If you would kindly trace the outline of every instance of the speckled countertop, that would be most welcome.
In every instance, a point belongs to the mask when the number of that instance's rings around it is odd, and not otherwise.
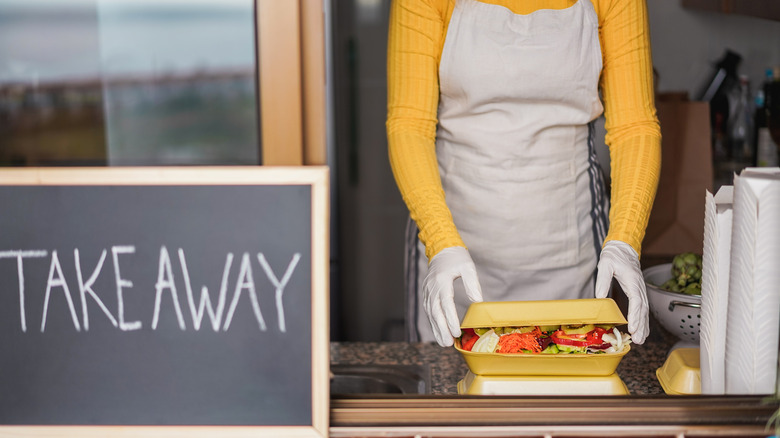
[[[468,369],[461,355],[453,348],[443,348],[434,343],[376,342],[335,342],[330,345],[331,363],[335,365],[427,365],[431,372],[431,394],[457,395],[457,382],[464,377]],[[626,385],[632,395],[648,395],[665,394],[656,377],[656,370],[662,366],[676,339],[662,328],[651,317],[651,334],[643,345],[632,345],[632,349],[622,360],[617,369],[617,373]]]

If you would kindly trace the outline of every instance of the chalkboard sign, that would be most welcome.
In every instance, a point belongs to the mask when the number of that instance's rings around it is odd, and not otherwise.
[[[13,169],[0,171],[0,425],[0,430],[22,424],[28,429],[44,426],[227,426],[219,434],[223,436],[250,429],[276,436],[292,433],[308,436],[327,436],[328,406],[327,229],[327,170],[323,168],[232,167],[228,168],[123,168]]]

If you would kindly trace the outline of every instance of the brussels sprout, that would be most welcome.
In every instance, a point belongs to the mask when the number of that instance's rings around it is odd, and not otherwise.
[[[671,272],[672,278],[663,284],[661,287],[667,290],[675,292],[680,292],[688,294],[701,294],[702,264],[702,256],[692,252],[687,252],[679,254],[673,258]]]
[[[701,284],[699,283],[692,283],[685,287],[686,288],[682,291],[684,294],[693,295],[700,295],[701,293]]]
[[[700,262],[700,257],[693,253],[684,253],[682,256],[683,260],[686,265],[695,265]]]
[[[676,278],[675,280],[674,278],[668,280],[661,285],[661,288],[664,289],[668,290],[672,290],[673,287],[677,286]]]

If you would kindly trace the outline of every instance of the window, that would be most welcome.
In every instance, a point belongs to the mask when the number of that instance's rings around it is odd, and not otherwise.
[[[252,0],[4,0],[0,5],[0,166],[259,164],[261,150],[256,61],[255,7]]]

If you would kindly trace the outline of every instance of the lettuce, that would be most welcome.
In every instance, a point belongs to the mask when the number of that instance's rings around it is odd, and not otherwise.
[[[492,329],[480,336],[480,338],[476,341],[471,350],[472,352],[489,353],[493,353],[495,350],[499,340],[499,336]]]

